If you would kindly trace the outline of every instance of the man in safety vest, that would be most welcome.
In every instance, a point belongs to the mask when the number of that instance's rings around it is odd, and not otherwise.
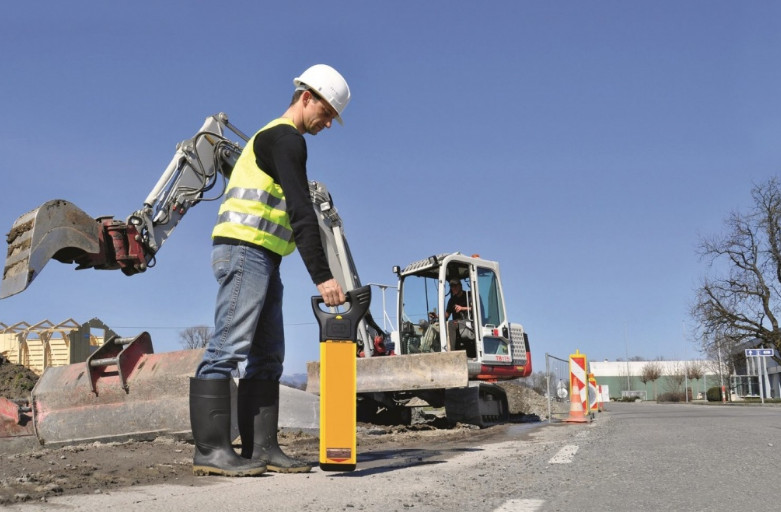
[[[321,242],[318,221],[310,199],[306,166],[307,148],[303,134],[315,135],[335,120],[342,124],[341,114],[350,100],[350,90],[344,78],[330,66],[319,64],[309,68],[294,80],[295,90],[291,103],[285,113],[265,126],[250,139],[236,163],[229,180],[213,233],[212,267],[219,285],[215,313],[215,330],[190,386],[190,415],[195,447],[193,470],[196,475],[253,476],[267,471],[286,472],[308,472],[312,465],[290,458],[282,452],[277,441],[279,402],[279,381],[282,375],[285,345],[282,312],[283,287],[279,270],[281,259],[297,248],[311,277],[326,305],[335,306],[345,303],[344,292],[331,273]],[[241,457],[232,449],[230,428],[231,412],[229,380],[241,362],[247,363],[244,375],[239,381],[237,412],[242,444]]]

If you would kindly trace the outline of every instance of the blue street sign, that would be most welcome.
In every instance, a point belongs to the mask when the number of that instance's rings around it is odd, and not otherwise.
[[[761,356],[765,357],[774,355],[774,349],[745,349],[745,357],[752,357]]]

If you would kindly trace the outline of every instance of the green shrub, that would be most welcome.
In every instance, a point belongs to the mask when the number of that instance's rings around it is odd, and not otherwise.
[[[685,401],[685,394],[682,392],[667,392],[669,393],[664,393],[658,396],[657,402],[681,402]]]
[[[707,401],[712,402],[721,402],[722,400],[721,388],[719,386],[715,386],[707,389],[706,395]]]

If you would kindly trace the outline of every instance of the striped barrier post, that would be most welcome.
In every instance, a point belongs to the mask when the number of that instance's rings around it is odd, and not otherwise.
[[[589,373],[588,375],[589,397],[589,412],[594,413],[598,412],[599,408],[599,399],[597,382],[593,374]]]
[[[588,385],[586,369],[587,365],[586,355],[576,350],[576,353],[570,355],[570,396],[572,401],[579,395],[582,409],[586,414],[589,410],[588,395]]]
[[[585,414],[580,396],[580,385],[578,380],[573,380],[573,388],[574,394],[570,394],[570,409],[568,418],[563,421],[571,423],[586,423],[589,421]]]
[[[576,350],[576,354],[571,354],[569,363],[570,369],[570,414],[566,422],[583,423],[589,421],[586,417],[588,410],[587,381],[586,372],[587,363],[585,355]]]

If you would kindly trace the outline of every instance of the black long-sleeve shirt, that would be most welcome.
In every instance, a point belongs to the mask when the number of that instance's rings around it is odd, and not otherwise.
[[[305,139],[292,125],[281,124],[260,132],[255,136],[253,149],[256,157],[256,165],[280,185],[284,193],[295,243],[310,276],[316,285],[333,278],[321,241],[318,221],[311,202],[306,168],[307,148]],[[235,243],[238,241],[217,237],[214,243]]]

